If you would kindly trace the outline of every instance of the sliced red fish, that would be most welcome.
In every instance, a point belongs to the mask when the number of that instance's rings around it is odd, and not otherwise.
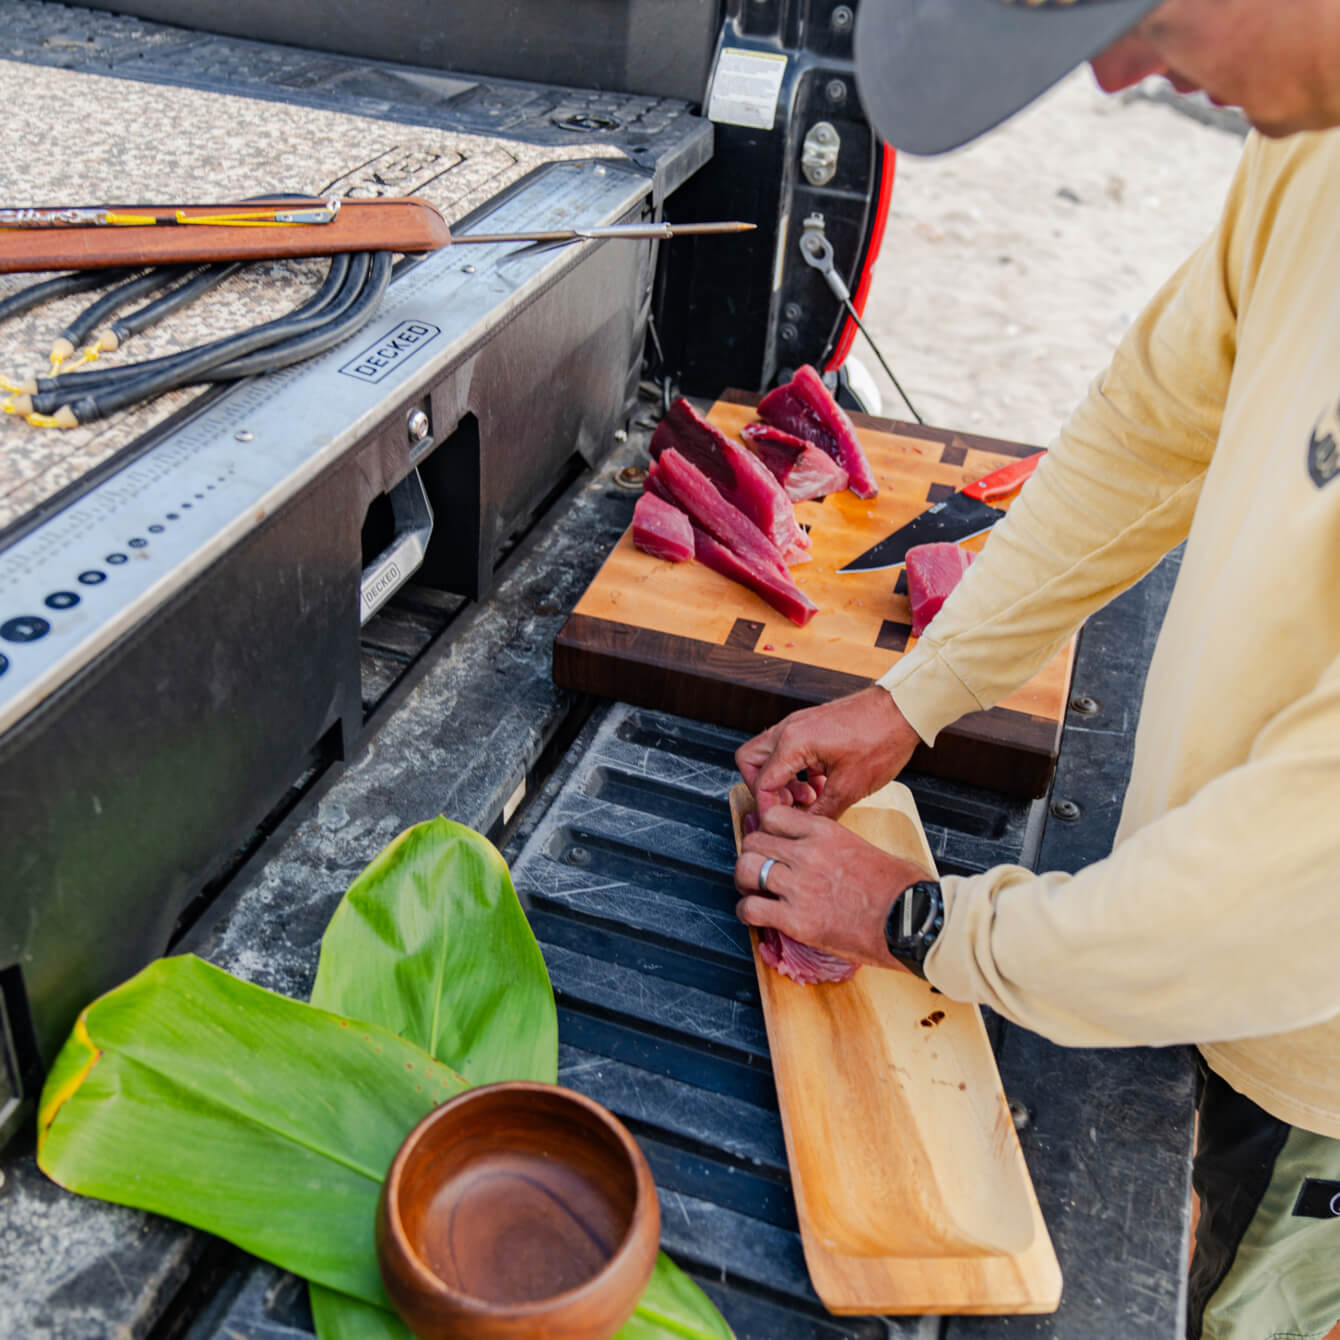
[[[860,498],[872,498],[878,493],[878,484],[850,419],[833,398],[815,370],[810,365],[803,365],[796,371],[791,382],[768,393],[759,404],[758,416],[768,423],[812,443],[822,449],[846,471],[849,477],[849,488]]]
[[[694,542],[691,522],[686,514],[677,506],[649,492],[644,492],[636,504],[633,523],[633,539],[636,547],[656,557],[676,562],[692,559],[694,555]]]
[[[845,490],[848,486],[848,473],[828,454],[804,440],[769,424],[753,422],[742,429],[742,434],[793,502],[817,498]]]
[[[759,954],[765,963],[802,985],[845,981],[854,976],[860,965],[840,957],[804,944],[774,928],[760,928]],[[757,811],[744,814],[742,826],[745,833],[757,832],[759,826]]]
[[[760,933],[759,954],[764,961],[779,972],[802,985],[811,985],[824,982],[843,982],[854,976],[861,965],[804,944],[774,928],[763,928]]]
[[[676,450],[707,476],[726,500],[748,516],[779,550],[787,563],[803,562],[809,559],[810,539],[797,523],[791,501],[779,482],[759,458],[726,436],[693,408],[686,399],[677,399],[655,430],[648,447],[654,459],[668,449]]]
[[[802,627],[818,612],[817,607],[803,594],[786,573],[732,551],[695,523],[693,527],[696,559],[721,574],[751,589],[780,613]]]
[[[792,580],[782,554],[766,535],[743,513],[723,497],[706,475],[674,448],[662,450],[658,459],[653,462],[648,475],[648,487],[651,492],[677,505],[688,514],[691,520],[743,560],[756,566],[762,571],[772,570],[789,584]]]
[[[905,560],[909,601],[912,609],[912,634],[920,638],[975,558],[975,554],[953,543],[938,542],[914,546],[907,550]]]

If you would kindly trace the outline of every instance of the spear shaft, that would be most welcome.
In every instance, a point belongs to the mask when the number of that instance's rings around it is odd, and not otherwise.
[[[685,235],[741,233],[756,225],[741,222],[641,223],[527,232],[454,234],[432,204],[419,198],[334,199],[313,201],[279,197],[217,205],[99,206],[0,209],[0,273],[49,270],[244,261],[368,251],[421,253],[452,245],[496,243],[557,244],[583,240],[662,239]]]
[[[674,224],[666,222],[643,224],[623,224],[576,229],[484,234],[476,233],[452,233],[452,246],[461,244],[558,242],[588,239],[604,240],[627,239],[669,239],[677,236],[737,234],[755,229],[757,224],[737,221],[718,221],[700,223]]]

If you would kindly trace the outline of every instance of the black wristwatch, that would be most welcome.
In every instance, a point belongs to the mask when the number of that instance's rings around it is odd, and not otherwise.
[[[890,954],[918,976],[925,977],[924,961],[944,924],[944,909],[941,887],[938,882],[928,880],[915,882],[903,890],[894,901],[885,922],[885,940]]]

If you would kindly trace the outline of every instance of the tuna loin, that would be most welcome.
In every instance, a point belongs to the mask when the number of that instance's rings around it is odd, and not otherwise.
[[[774,928],[759,928],[759,956],[772,968],[802,985],[845,981],[854,976],[860,965],[830,953],[813,948]],[[743,819],[743,829],[747,834],[758,830],[757,810],[746,814]]]
[[[878,493],[878,484],[848,416],[837,404],[814,369],[808,365],[801,365],[790,382],[769,392],[760,403],[757,413],[764,421],[820,447],[847,471],[851,491],[861,498],[872,498]]]
[[[785,572],[779,573],[733,552],[705,530],[695,524],[693,528],[696,559],[715,571],[751,589],[775,609],[797,625],[804,626],[818,612],[817,607],[799,589]]]
[[[779,972],[802,985],[811,985],[823,982],[843,982],[854,976],[860,965],[835,955],[806,945],[774,928],[765,928],[760,931],[759,954],[764,961]]]
[[[845,470],[827,454],[808,442],[781,429],[765,423],[752,423],[741,429],[742,435],[782,486],[792,502],[819,498],[848,488],[848,476]]]
[[[792,581],[787,566],[780,552],[755,524],[737,508],[725,499],[706,476],[674,448],[663,450],[649,470],[646,490],[686,511],[695,526],[704,530],[742,559],[764,571],[771,570],[788,583]]]
[[[654,432],[648,448],[655,459],[668,449],[676,450],[708,477],[727,501],[744,513],[776,546],[788,564],[809,560],[810,539],[797,523],[790,498],[769,469],[755,455],[731,440],[681,398],[672,406]]]
[[[939,611],[974,559],[975,554],[947,541],[914,546],[907,550],[905,558],[908,592],[912,613],[912,635],[920,637]]]
[[[643,492],[636,505],[633,522],[633,538],[635,546],[652,556],[676,562],[686,561],[694,557],[694,542],[692,526],[688,516],[678,507],[651,493]]]

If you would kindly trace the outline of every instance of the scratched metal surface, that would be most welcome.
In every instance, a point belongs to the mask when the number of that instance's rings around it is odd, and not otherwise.
[[[18,204],[83,203],[108,200],[221,201],[278,191],[355,196],[415,194],[435,204],[451,222],[459,220],[543,163],[568,159],[623,155],[610,144],[543,145],[358,116],[308,107],[0,60],[0,104],[7,108],[6,152],[0,156],[0,201]],[[190,401],[197,392],[186,388],[106,421],[67,431],[34,428],[12,415],[0,416],[0,530],[82,476]],[[99,360],[109,366],[173,352],[271,319],[302,303],[321,282],[326,261],[291,261],[253,265],[205,298]],[[0,374],[14,380],[45,371],[50,342],[97,294],[71,297],[0,325]],[[0,299],[35,281],[29,275],[2,275]]]
[[[648,1157],[660,1192],[664,1248],[701,1271],[740,1336],[918,1336],[937,1333],[938,1323],[918,1319],[828,1318],[811,1288],[801,1248],[748,930],[735,918],[734,849],[726,797],[737,779],[732,753],[743,737],[721,729],[619,704],[595,720],[570,754],[579,760],[542,796],[540,818],[507,849],[515,882],[545,955],[560,1010],[560,1081],[599,1099],[631,1127]],[[1030,806],[971,789],[912,778],[935,858],[943,871],[969,872],[1005,861],[1031,861]]]

